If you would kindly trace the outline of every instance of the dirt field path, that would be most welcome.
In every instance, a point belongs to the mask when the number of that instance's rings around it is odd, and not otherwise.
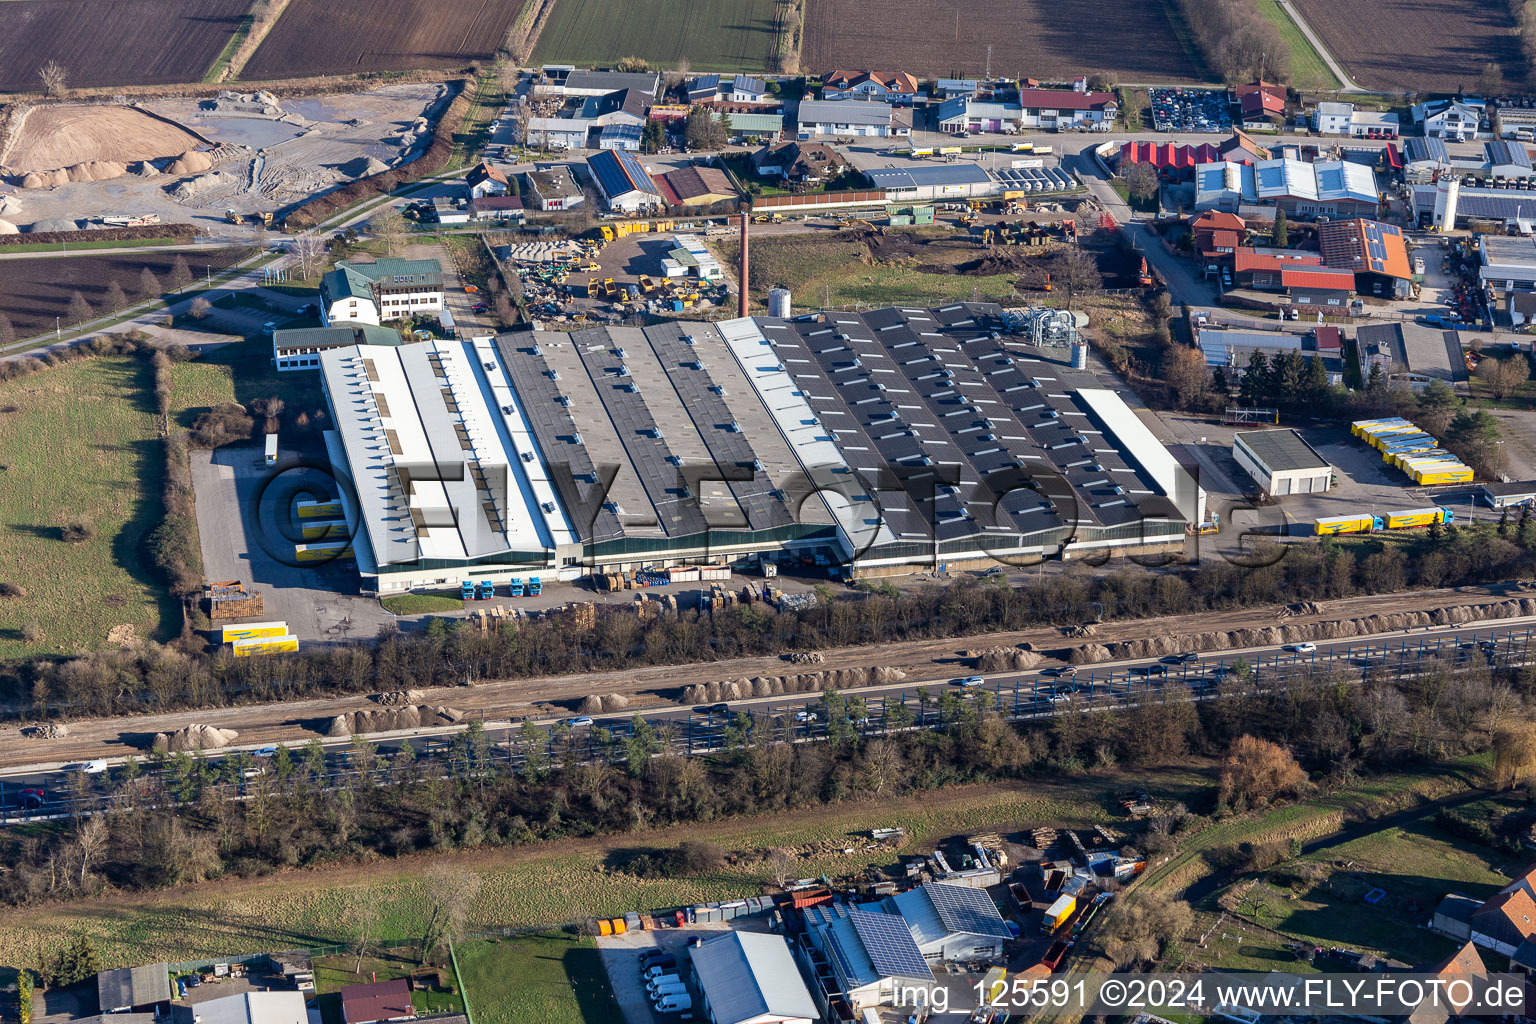
[[[0,768],[136,754],[148,735],[176,730],[196,722],[239,731],[239,744],[300,743],[322,735],[317,729],[339,714],[372,706],[363,693],[353,696],[70,722],[70,736],[56,740],[30,740],[20,737],[18,728],[0,728]],[[776,656],[576,675],[484,682],[471,687],[443,687],[423,690],[423,703],[447,705],[492,719],[566,713],[588,695],[618,693],[631,698],[631,710],[670,705],[687,685],[747,677],[789,674],[800,670]],[[1029,643],[1044,651],[1067,646],[1058,629],[1043,627],[1021,631],[827,650],[818,669],[890,666],[904,670],[909,678],[924,679],[955,672],[961,667],[961,650]],[[1414,592],[1393,597],[1362,596],[1323,603],[1318,613],[1285,618],[1287,624],[1304,624],[1349,617],[1487,603],[1504,595],[1504,586]],[[1140,638],[1274,625],[1279,620],[1277,608],[1219,612],[1109,623],[1098,626],[1092,639],[1100,644]]]

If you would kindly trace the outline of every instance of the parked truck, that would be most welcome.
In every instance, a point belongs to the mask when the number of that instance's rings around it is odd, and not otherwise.
[[[1069,895],[1060,895],[1044,913],[1042,920],[1042,931],[1051,935],[1070,919],[1076,908],[1077,902],[1076,897]]]
[[[490,581],[482,581],[478,584],[477,593],[477,600],[489,600],[495,598],[495,584]]]
[[[509,584],[509,596],[516,598],[524,596],[525,588],[523,580],[514,577]]]
[[[475,599],[475,585],[473,581],[465,580],[461,582],[461,600],[468,601]]]
[[[540,596],[542,592],[542,585],[540,577],[535,576],[528,579],[526,587],[527,596]]]

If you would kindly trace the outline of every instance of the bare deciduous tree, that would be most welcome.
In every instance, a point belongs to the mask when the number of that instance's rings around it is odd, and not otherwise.
[[[211,302],[204,297],[199,296],[192,301],[189,310],[189,315],[195,319],[199,320],[203,320],[210,314],[212,306]]]
[[[406,229],[406,224],[400,209],[390,204],[370,219],[370,231],[384,246],[389,256],[396,256],[403,246]]]
[[[307,233],[299,236],[294,242],[290,251],[297,263],[301,279],[307,281],[317,276],[323,263],[325,252],[324,245],[318,234]]]
[[[471,908],[481,889],[483,882],[479,875],[459,868],[441,867],[430,872],[425,880],[428,908],[420,948],[423,961],[430,957],[446,942],[454,942],[462,932]]]
[[[54,97],[63,95],[67,87],[68,73],[64,67],[55,60],[50,59],[38,72],[47,96]]]
[[[1525,355],[1517,354],[1507,359],[1501,360],[1486,357],[1479,361],[1476,372],[1477,378],[1488,386],[1490,392],[1496,400],[1501,400],[1518,389],[1530,378],[1530,365]]]

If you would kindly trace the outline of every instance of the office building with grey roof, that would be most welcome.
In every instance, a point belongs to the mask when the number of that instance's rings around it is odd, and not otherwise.
[[[470,340],[329,350],[319,357],[334,428],[326,435],[333,463],[351,484],[342,496],[359,571],[382,592],[448,584],[460,579],[576,575],[678,565],[798,560],[860,577],[1101,553],[1167,551],[1182,548],[1188,524],[1204,520],[1204,493],[1124,402],[1088,373],[1065,368],[1065,351],[1033,349],[1009,333],[1011,322],[997,305],[962,303],[934,310],[912,308],[708,322],[671,321],[644,328],[603,325],[566,332],[532,330]]]

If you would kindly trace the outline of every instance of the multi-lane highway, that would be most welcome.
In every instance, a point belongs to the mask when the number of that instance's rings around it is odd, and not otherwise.
[[[949,692],[1018,721],[1080,711],[1110,711],[1152,700],[1214,700],[1251,686],[1270,691],[1321,670],[1358,682],[1372,669],[1409,676],[1432,667],[1518,666],[1528,663],[1536,620],[1510,619],[1491,625],[1419,629],[1352,639],[1113,662],[1074,667],[1051,661],[1028,670],[974,676],[964,673],[847,691],[842,697],[858,703],[841,712],[844,722],[830,722],[822,694],[810,693],[741,699],[713,705],[638,709],[631,714],[593,718],[581,716],[532,720],[549,737],[550,751],[592,758],[619,758],[638,718],[652,725],[660,743],[684,754],[708,753],[761,734],[791,742],[815,741],[848,729],[870,734],[899,729],[941,727],[960,705],[939,698]],[[41,764],[0,772],[0,822],[71,813],[77,796],[88,810],[110,805],[129,775],[125,757],[78,764]],[[372,771],[382,771],[402,745],[412,745],[421,764],[438,764],[446,774],[471,768],[463,726],[370,736],[378,757]],[[271,774],[273,748],[239,747],[207,754],[208,777],[227,785],[236,797],[258,776]],[[341,784],[370,769],[350,739],[318,738],[324,762],[301,767],[321,784]],[[496,764],[517,767],[525,757],[524,722],[482,721],[486,742],[484,756]],[[154,768],[140,760],[139,774],[175,775],[173,768]],[[291,749],[296,765],[307,760],[303,749]]]

